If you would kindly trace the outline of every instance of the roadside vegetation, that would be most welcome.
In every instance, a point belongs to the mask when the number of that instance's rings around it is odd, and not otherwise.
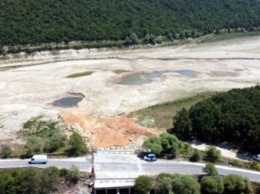
[[[193,162],[200,161],[211,162],[224,165],[228,165],[260,171],[260,163],[256,161],[247,162],[236,159],[232,159],[221,156],[220,152],[215,146],[210,146],[206,151],[202,151],[192,148],[189,143],[186,143],[180,140],[190,141],[194,138],[211,143],[216,143],[229,142],[234,144],[240,149],[248,151],[252,153],[259,153],[259,136],[258,131],[260,120],[259,113],[260,87],[256,86],[251,88],[239,89],[233,89],[228,92],[218,93],[211,93],[206,95],[201,94],[194,97],[184,99],[177,101],[164,103],[150,107],[132,113],[128,116],[137,117],[139,121],[146,117],[155,120],[151,126],[155,127],[157,122],[165,123],[164,119],[171,123],[171,127],[165,125],[170,133],[164,133],[157,137],[151,137],[145,140],[143,144],[143,148],[154,153],[159,157],[169,158],[170,157],[182,158]],[[175,115],[172,119],[171,115]]]
[[[255,183],[251,184],[252,183],[242,176],[231,174],[225,177],[219,175],[217,170],[214,165],[215,164],[207,163],[204,169],[205,174],[200,176],[194,176],[175,174],[162,173],[155,177],[143,176],[139,176],[136,180],[134,188],[136,194],[147,194],[150,190],[154,189],[156,194],[172,194],[176,193],[189,194],[249,194],[257,193],[259,190],[259,185]]]
[[[151,137],[145,140],[142,146],[144,150],[139,152],[150,152],[156,154],[157,158],[172,159],[178,159],[185,160],[193,162],[209,162],[221,165],[225,165],[232,166],[260,171],[260,163],[256,161],[251,161],[249,162],[236,159],[232,159],[221,156],[221,152],[214,146],[210,146],[204,151],[199,150],[192,148],[190,144],[180,141],[175,135],[167,133],[163,133],[158,137]]]
[[[50,155],[57,155],[76,156],[85,155],[89,152],[85,142],[79,134],[73,131],[68,130],[65,126],[62,125],[57,122],[43,120],[43,116],[39,116],[35,117],[24,123],[23,128],[19,133],[20,137],[25,139],[26,142],[21,150],[12,150],[11,145],[6,144],[0,145],[0,156],[4,158],[15,156],[19,156],[23,158],[25,157],[29,157],[35,154],[46,153]]]
[[[79,169],[75,166],[71,166],[70,170],[66,169],[59,169],[53,166],[43,169],[39,169],[31,167],[27,168],[17,169],[4,170],[0,170],[0,193],[3,194],[11,194],[9,193],[15,194],[22,193],[45,194],[52,193],[59,190],[63,187],[68,187],[73,185],[77,183],[81,176]]]

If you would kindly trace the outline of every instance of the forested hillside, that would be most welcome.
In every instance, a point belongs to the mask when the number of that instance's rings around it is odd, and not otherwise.
[[[12,45],[32,43],[55,42],[78,40],[92,41],[97,40],[124,40],[129,33],[136,33],[139,38],[144,36],[148,33],[158,36],[168,34],[170,31],[173,35],[187,30],[194,33],[199,32],[209,33],[216,29],[242,27],[248,29],[252,29],[252,27],[260,26],[260,0],[109,0],[111,1],[103,0],[1,0],[0,5],[0,45]]]
[[[228,92],[219,94],[211,98],[198,103],[190,108],[188,111],[184,109],[178,113],[174,119],[174,127],[171,132],[175,134],[182,139],[190,139],[194,137],[200,140],[208,142],[232,142],[244,149],[254,153],[260,153],[260,86],[243,89],[234,89]]]

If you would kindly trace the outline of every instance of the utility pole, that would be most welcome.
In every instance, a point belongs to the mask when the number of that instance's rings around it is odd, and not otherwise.
[[[95,173],[94,160],[94,155],[95,151],[92,145],[91,147],[91,173],[93,178],[95,179]]]

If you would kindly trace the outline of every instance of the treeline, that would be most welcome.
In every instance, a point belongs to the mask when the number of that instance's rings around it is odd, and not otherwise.
[[[67,187],[71,185],[76,184],[80,178],[80,174],[79,169],[75,166],[71,166],[70,170],[66,169],[59,169],[53,166],[46,168],[42,170],[30,167],[31,168],[16,169],[4,170],[0,170],[0,194],[14,194],[23,193],[30,194],[28,193],[39,194],[45,194],[52,193],[58,190],[63,187]]]
[[[115,0],[110,1],[102,0],[57,0],[53,1],[41,0],[11,0],[2,0],[0,3],[0,45],[6,45],[31,44],[57,42],[68,42],[74,40],[92,41],[111,40],[116,41],[123,40],[132,33],[136,34],[138,38],[143,38],[147,35],[154,37],[172,35],[173,37],[178,34],[181,36],[196,36],[197,32],[210,33],[224,28],[228,29],[241,28],[247,30],[251,30],[260,25],[260,2],[257,0],[161,0],[133,0],[129,1]]]
[[[211,142],[215,143],[224,142],[231,142],[243,149],[255,153],[259,153],[260,151],[260,86],[256,86],[251,88],[241,89],[234,89],[228,92],[217,94],[211,98],[198,103],[190,108],[189,110],[183,109],[174,117],[174,126],[171,132],[175,134],[178,138],[189,140],[195,138],[205,142]]]

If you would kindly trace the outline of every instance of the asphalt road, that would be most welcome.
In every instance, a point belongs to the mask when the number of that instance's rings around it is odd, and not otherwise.
[[[69,169],[72,165],[76,165],[81,171],[90,171],[90,167],[91,167],[90,163],[85,159],[85,161],[82,157],[82,159],[71,159],[65,160],[67,159],[48,159],[48,160],[47,164],[28,164],[28,159],[21,160],[19,159],[12,159],[14,160],[9,159],[5,160],[3,159],[1,160],[0,158],[0,168],[19,168],[30,167],[45,168],[51,166],[55,166],[59,168],[65,168]]]
[[[205,164],[201,163],[196,163],[176,161],[158,160],[155,162],[147,162],[142,160],[132,153],[116,152],[98,152],[95,156],[95,169],[96,177],[101,179],[120,178],[135,178],[142,174],[156,174],[164,172],[167,173],[194,174],[202,174]],[[28,160],[11,159],[5,160],[0,160],[0,168],[16,168],[33,166],[41,168],[45,168],[49,166],[55,166],[59,168],[65,168],[69,169],[73,164],[77,166],[81,171],[91,171],[90,157],[80,157],[82,158],[59,159],[48,159],[48,163],[39,165],[32,164],[28,164]],[[223,166],[216,166],[220,175],[236,174],[241,175],[245,177],[252,181],[260,182],[260,172],[253,171],[229,167]]]

